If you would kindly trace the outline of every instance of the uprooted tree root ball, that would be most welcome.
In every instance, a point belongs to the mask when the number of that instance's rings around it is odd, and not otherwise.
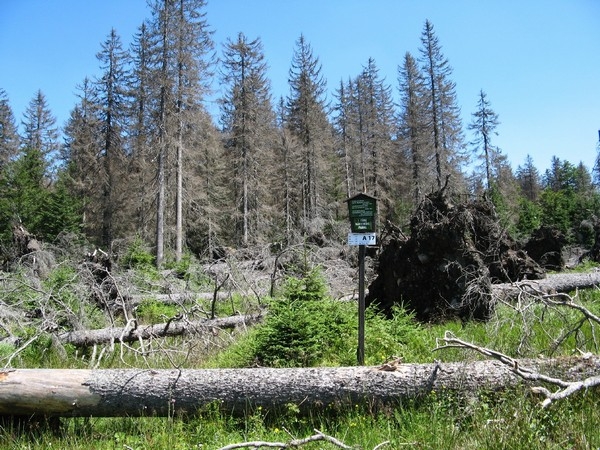
[[[443,189],[427,196],[421,203],[410,223],[410,237],[406,236],[390,224],[383,233],[382,246],[377,268],[377,276],[369,288],[366,304],[378,304],[385,312],[390,312],[394,304],[402,303],[406,307],[414,311],[419,321],[438,321],[457,317],[462,319],[488,320],[495,309],[491,293],[492,283],[544,278],[545,271],[523,251],[518,249],[516,244],[500,226],[493,204],[485,198],[476,201],[453,204]]]

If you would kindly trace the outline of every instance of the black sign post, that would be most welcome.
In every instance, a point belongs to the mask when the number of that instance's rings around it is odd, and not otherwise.
[[[364,234],[366,236],[375,232],[376,214],[376,198],[370,196],[366,194],[359,194],[347,200],[351,229],[352,233]],[[359,243],[359,294],[358,317],[358,338],[357,359],[359,365],[364,365],[365,320],[365,289],[364,285],[365,269],[365,261],[366,245]]]

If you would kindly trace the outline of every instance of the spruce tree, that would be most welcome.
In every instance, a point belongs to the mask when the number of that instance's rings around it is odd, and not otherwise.
[[[130,154],[127,167],[130,195],[125,198],[124,210],[129,213],[137,235],[147,242],[151,242],[153,238],[155,225],[155,212],[152,208],[155,202],[155,187],[154,182],[156,174],[152,162],[156,157],[153,145],[156,141],[159,133],[154,114],[158,110],[157,101],[159,93],[154,82],[153,51],[153,38],[149,25],[145,22],[140,25],[134,37],[129,51],[131,59],[131,76],[129,80],[129,90],[131,94],[131,107],[129,118]]]
[[[472,115],[472,121],[467,128],[474,132],[474,138],[471,144],[476,157],[481,160],[483,165],[486,183],[486,189],[491,189],[493,175],[492,171],[493,167],[500,156],[500,150],[492,144],[493,135],[497,135],[496,129],[500,123],[498,116],[493,110],[485,93],[482,89],[479,94],[476,111]]]
[[[311,47],[302,34],[296,44],[289,76],[289,82],[291,91],[287,101],[287,125],[298,146],[301,157],[301,167],[297,168],[301,176],[301,211],[302,227],[306,230],[311,226],[314,220],[323,218],[325,210],[329,200],[325,194],[327,190],[327,181],[332,180],[326,178],[331,166],[332,145],[331,140],[331,127],[328,120],[325,99],[326,83],[321,74],[321,66],[319,60],[314,55]]]
[[[343,186],[346,198],[352,197],[358,190],[356,183],[359,178],[355,171],[357,158],[355,156],[357,152],[355,143],[356,139],[356,135],[355,128],[357,121],[355,117],[356,108],[353,99],[353,82],[349,80],[347,84],[340,80],[340,86],[335,94],[337,101],[334,110],[333,124],[336,138],[335,147],[336,151],[342,159],[344,179]]]
[[[536,201],[540,195],[541,189],[541,178],[538,170],[535,166],[532,157],[528,154],[526,157],[524,165],[517,168],[516,175],[517,180],[520,186],[522,195],[529,201]]]
[[[427,19],[421,37],[420,60],[426,82],[427,96],[428,124],[430,135],[431,156],[435,164],[437,187],[441,188],[447,178],[453,175],[452,185],[457,188],[463,183],[462,167],[465,157],[462,127],[455,89],[455,83],[451,80],[452,70],[447,59],[443,54],[439,40],[434,31],[433,25]]]
[[[393,166],[388,162],[393,161],[393,148],[392,139],[395,123],[393,113],[393,102],[391,96],[391,89],[380,76],[374,60],[371,57],[356,81],[356,88],[360,121],[358,126],[360,135],[362,168],[361,172],[363,183],[362,191],[379,198],[378,206],[382,211],[379,217],[386,217],[393,202],[389,194],[389,187],[393,174]]]
[[[13,161],[19,152],[20,141],[16,124],[12,109],[9,103],[8,97],[5,90],[0,88],[0,172],[11,161]]]
[[[428,143],[427,110],[427,99],[425,87],[425,81],[414,57],[407,52],[404,58],[403,63],[399,68],[399,80],[400,104],[398,128],[398,140],[401,150],[399,158],[410,161],[412,203],[415,208],[422,199],[426,188],[432,184],[435,179],[434,172],[430,170],[427,161],[428,157],[427,148]]]
[[[207,123],[201,119],[205,114],[202,103],[210,78],[211,53],[213,45],[204,10],[206,2],[202,0],[162,0],[154,2],[151,6],[153,18],[150,23],[153,40],[152,52],[155,63],[154,80],[158,101],[155,113],[157,134],[155,145],[158,149],[156,175],[157,185],[156,192],[156,264],[161,267],[164,257],[165,235],[165,221],[174,216],[167,214],[167,195],[171,192],[175,192],[175,214],[174,233],[176,260],[180,260],[183,248],[183,219],[184,185],[185,173],[184,169],[185,153],[193,149],[189,144],[194,126]],[[166,183],[173,183],[167,175],[172,169],[175,173],[174,187],[169,189]]]
[[[65,128],[65,143],[63,148],[62,161],[65,173],[63,181],[70,194],[81,203],[81,228],[88,238],[98,245],[102,244],[102,220],[103,190],[102,183],[98,183],[98,174],[103,172],[102,163],[98,156],[103,147],[101,113],[101,106],[98,102],[95,84],[86,78],[78,88],[79,101],[71,112]]]
[[[269,83],[267,78],[261,40],[257,39],[249,41],[241,32],[235,42],[228,40],[225,46],[222,64],[222,84],[227,88],[221,103],[222,119],[226,151],[229,156],[228,160],[231,165],[233,200],[235,206],[236,228],[240,238],[236,240],[245,246],[257,240],[259,232],[264,235],[266,231],[264,228],[268,221],[267,206],[270,201],[268,180],[270,175],[267,169],[273,158],[271,154],[275,133],[275,117],[272,107]]]
[[[123,49],[120,37],[113,28],[107,38],[102,44],[102,49],[97,55],[102,73],[101,77],[95,82],[97,99],[99,109],[101,150],[99,154],[101,171],[99,180],[102,187],[102,243],[105,248],[109,248],[115,236],[115,229],[118,223],[123,225],[123,217],[119,217],[117,205],[122,204],[122,199],[128,190],[125,180],[126,135],[129,107],[128,88],[127,90],[129,54]]]
[[[45,175],[48,179],[49,183],[56,164],[59,157],[60,146],[59,137],[59,129],[56,125],[56,119],[53,115],[47,103],[45,96],[40,89],[35,95],[26,109],[22,123],[24,130],[22,138],[22,143],[25,148],[34,149],[38,150],[41,154],[45,161]]]

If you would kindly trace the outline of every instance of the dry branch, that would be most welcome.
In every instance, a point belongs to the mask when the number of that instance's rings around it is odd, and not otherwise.
[[[276,442],[256,441],[233,444],[228,445],[219,449],[220,450],[230,450],[242,448],[248,448],[257,449],[262,447],[277,448],[297,448],[302,446],[311,442],[322,441],[329,442],[335,446],[344,449],[350,449],[354,448],[345,444],[341,441],[331,436],[325,434],[318,430],[314,430],[316,434],[313,435],[306,438],[298,439],[293,439],[286,443],[280,442]],[[381,444],[380,444],[375,448],[381,448]]]
[[[388,367],[297,368],[291,369],[256,368],[252,369],[163,370],[117,369],[84,370],[52,369],[19,369],[0,372],[0,415],[93,416],[97,417],[154,415],[165,416],[179,412],[192,414],[209,405],[217,405],[226,413],[241,414],[249,408],[278,409],[294,403],[303,413],[320,408],[347,408],[359,404],[373,406],[394,405],[401,400],[426,395],[433,390],[451,390],[461,392],[474,392],[480,389],[501,390],[530,382],[514,372],[514,367],[529,367],[533,371],[569,381],[579,380],[594,376],[600,371],[600,358],[592,356],[588,358],[564,358],[515,361],[513,367],[494,360],[454,363],[410,364],[395,364],[392,370]]]
[[[64,344],[71,344],[77,346],[88,346],[113,342],[133,342],[142,339],[149,339],[158,337],[177,336],[187,334],[198,334],[216,329],[224,329],[253,324],[261,320],[262,316],[258,314],[253,315],[241,315],[191,322],[183,320],[179,317],[165,323],[150,325],[137,325],[132,321],[134,325],[121,328],[108,328],[93,330],[82,330],[66,332],[59,335],[59,340]]]
[[[456,338],[451,332],[447,331],[443,339],[445,345],[436,347],[436,351],[447,348],[465,348],[470,349],[499,361],[507,367],[514,373],[525,380],[532,382],[544,382],[559,387],[557,391],[553,392],[542,386],[535,386],[531,388],[533,392],[546,396],[540,405],[545,408],[553,401],[565,398],[581,390],[595,387],[600,385],[600,377],[597,370],[593,370],[591,373],[586,370],[587,376],[582,376],[583,379],[569,380],[564,376],[556,375],[543,374],[538,367],[528,366],[527,363],[523,364],[520,360],[515,359],[497,351],[484,347]],[[593,364],[597,364],[599,358],[591,354],[585,354],[580,358],[580,362],[571,368],[571,372],[577,372],[581,364],[586,365],[587,360],[594,361]]]

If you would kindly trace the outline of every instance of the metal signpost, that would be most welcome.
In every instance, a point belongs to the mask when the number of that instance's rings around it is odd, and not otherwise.
[[[375,223],[376,209],[376,198],[370,196],[366,194],[359,194],[347,200],[348,205],[349,217],[351,225],[351,232],[348,237],[348,244],[352,246],[359,246],[359,295],[358,318],[358,338],[357,359],[359,365],[364,365],[365,315],[365,296],[364,292],[365,252],[367,245],[376,245]]]

